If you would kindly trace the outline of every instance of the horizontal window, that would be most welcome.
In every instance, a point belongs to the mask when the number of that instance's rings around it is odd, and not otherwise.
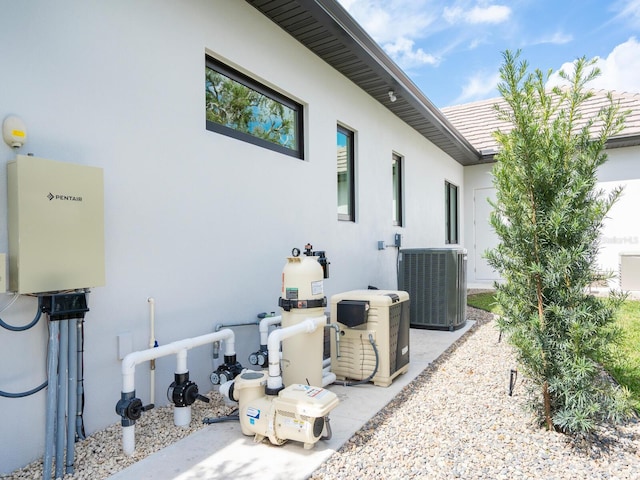
[[[205,72],[206,114],[206,129],[213,131],[298,158],[303,159],[303,114],[303,109],[301,105],[224,64],[207,56]]]

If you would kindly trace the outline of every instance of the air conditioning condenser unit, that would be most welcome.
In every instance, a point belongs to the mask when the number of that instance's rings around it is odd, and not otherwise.
[[[409,292],[411,309],[411,319],[410,323],[412,327],[439,330],[455,330],[465,325],[466,321],[466,302],[467,284],[466,279],[467,253],[465,249],[442,248],[425,248],[421,249],[400,249],[398,281],[398,289]]]

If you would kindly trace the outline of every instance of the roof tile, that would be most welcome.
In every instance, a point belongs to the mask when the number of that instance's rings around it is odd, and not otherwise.
[[[466,104],[442,108],[442,112],[460,133],[478,150],[484,155],[490,155],[498,151],[499,146],[493,136],[494,131],[508,132],[512,128],[509,123],[498,119],[495,106],[506,107],[506,101],[500,97]],[[621,139],[627,137],[639,137],[632,144],[640,144],[640,93],[614,92],[612,92],[613,100],[620,103],[621,111],[629,110],[624,129],[612,139]],[[595,90],[593,97],[583,104],[581,111],[585,119],[592,118],[603,107],[607,105],[607,90]],[[592,133],[596,136],[599,125],[596,123],[591,129]]]

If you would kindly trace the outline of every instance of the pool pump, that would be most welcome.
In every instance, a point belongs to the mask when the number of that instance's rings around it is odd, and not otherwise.
[[[239,416],[242,433],[248,436],[253,435],[256,443],[268,438],[273,445],[281,445],[290,440],[302,442],[305,449],[312,449],[316,442],[323,438],[327,439],[331,437],[328,415],[339,403],[336,394],[324,388],[300,384],[293,384],[281,390],[275,395],[265,394],[268,373],[247,370],[224,386],[229,390],[223,394],[239,404]]]

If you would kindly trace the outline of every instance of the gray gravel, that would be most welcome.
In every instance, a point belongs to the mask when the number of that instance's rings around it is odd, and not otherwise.
[[[524,407],[527,381],[520,378],[516,383],[512,396],[508,396],[510,370],[516,367],[512,349],[504,342],[499,342],[499,334],[493,321],[488,321],[481,315],[473,333],[464,337],[433,364],[423,372],[312,475],[311,480],[378,478],[385,479],[533,479],[640,479],[640,424],[637,419],[616,428],[607,427],[586,438],[575,438],[538,428]]]
[[[425,370],[312,475],[311,480],[380,478],[385,479],[529,479],[539,477],[549,479],[640,479],[640,423],[636,420],[616,428],[607,426],[588,438],[574,438],[536,428],[523,407],[526,393],[526,380],[519,378],[512,397],[508,395],[509,371],[515,367],[513,352],[505,342],[501,342],[491,315],[469,307],[468,316],[476,322],[472,330]],[[229,414],[231,409],[225,406],[219,394],[210,392],[211,404],[196,402],[193,407],[191,428],[173,427],[171,407],[163,407],[145,413],[136,425],[136,453],[130,458],[121,453],[121,431],[118,423],[76,444],[76,472],[64,479],[104,479],[132,464],[201,428],[203,417]],[[1,479],[37,479],[42,477],[42,462],[38,461]]]

